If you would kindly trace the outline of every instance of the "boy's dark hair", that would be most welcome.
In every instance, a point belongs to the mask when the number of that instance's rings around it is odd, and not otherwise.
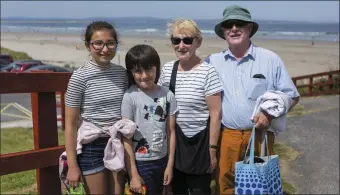
[[[95,32],[97,31],[106,29],[111,31],[113,37],[116,42],[119,43],[118,36],[116,31],[114,27],[109,23],[105,21],[95,21],[93,22],[87,26],[86,31],[84,37],[85,35],[85,40],[84,40],[86,45],[88,46],[94,33]]]
[[[128,75],[128,84],[129,88],[132,85],[136,84],[133,76],[132,71],[134,69],[141,69],[148,70],[151,66],[155,66],[156,68],[156,77],[154,82],[157,83],[160,76],[160,58],[157,52],[152,46],[143,44],[138,44],[140,45],[136,45],[129,50],[126,54],[125,59],[125,63]]]

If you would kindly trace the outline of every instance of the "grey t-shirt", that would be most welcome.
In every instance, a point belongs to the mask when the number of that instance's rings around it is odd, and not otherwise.
[[[158,86],[158,90],[154,91],[150,93],[146,93],[138,88],[137,86],[133,85],[125,92],[123,99],[121,111],[122,113],[122,117],[126,117],[133,121],[137,124],[137,129],[133,138],[133,146],[136,158],[136,160],[146,161],[147,160],[155,160],[160,159],[167,155],[168,146],[167,145],[168,140],[166,130],[166,117],[169,115],[175,115],[178,111],[177,104],[173,93],[166,87]]]

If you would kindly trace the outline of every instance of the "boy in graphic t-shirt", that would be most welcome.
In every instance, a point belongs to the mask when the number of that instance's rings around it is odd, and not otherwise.
[[[134,153],[136,164],[131,166],[131,169],[136,168],[147,189],[147,194],[162,194],[163,189],[163,185],[169,185],[172,179],[174,162],[175,142],[175,116],[178,111],[177,104],[173,93],[168,88],[156,85],[160,74],[160,59],[156,51],[151,46],[145,45],[136,45],[127,52],[125,62],[129,78],[129,88],[124,95],[122,103],[122,117],[127,118],[135,122],[138,127],[132,140]],[[130,190],[140,193],[141,181],[130,181]]]

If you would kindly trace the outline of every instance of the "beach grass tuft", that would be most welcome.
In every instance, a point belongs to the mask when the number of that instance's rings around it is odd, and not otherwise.
[[[22,52],[14,51],[7,48],[1,47],[0,53],[3,54],[8,54],[12,56],[14,61],[17,60],[23,60],[32,59],[32,57],[27,54],[28,53]]]

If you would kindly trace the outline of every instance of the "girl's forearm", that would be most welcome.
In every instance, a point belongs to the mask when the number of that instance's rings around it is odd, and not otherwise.
[[[65,106],[65,134],[64,132],[65,139],[65,145],[67,156],[68,166],[71,167],[76,167],[78,166],[77,159],[76,146],[77,148],[77,130],[78,126],[80,109],[78,108],[73,108]]]
[[[137,176],[138,176],[138,173],[135,160],[132,144],[132,139],[130,139],[123,137],[123,143],[125,152],[124,152],[126,168],[130,178]]]
[[[65,145],[67,156],[68,166],[71,167],[76,167],[78,166],[77,159],[76,147],[77,145],[77,134],[76,125],[69,124],[66,124],[64,136],[65,136]]]

